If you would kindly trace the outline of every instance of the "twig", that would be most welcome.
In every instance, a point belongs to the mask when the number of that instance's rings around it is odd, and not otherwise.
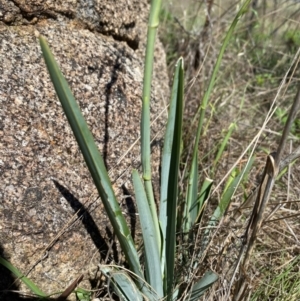
[[[83,279],[83,275],[80,276],[71,283],[72,284],[68,286],[64,291],[56,300],[57,301],[63,301],[67,299],[68,297],[74,290],[82,280]]]

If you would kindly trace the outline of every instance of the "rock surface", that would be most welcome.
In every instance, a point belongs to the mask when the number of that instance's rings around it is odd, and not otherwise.
[[[94,272],[99,262],[117,260],[117,255],[109,251],[109,242],[113,239],[109,223],[92,181],[55,93],[43,60],[37,37],[41,33],[47,38],[49,45],[79,104],[104,158],[121,205],[131,224],[133,232],[135,227],[135,207],[128,196],[131,168],[140,166],[139,143],[143,67],[148,11],[147,1],[81,0],[58,1],[52,0],[12,1],[0,0],[0,199],[0,254],[10,261],[24,273],[30,272],[29,276],[46,294],[63,290],[80,274],[85,274],[81,287],[92,288],[98,280]],[[166,117],[164,110],[164,101],[168,96],[168,81],[162,45],[157,45],[151,110],[153,143],[154,177],[157,181],[162,131]],[[0,289],[8,289],[4,277],[0,277]],[[21,285],[20,290],[26,291],[25,287]]]

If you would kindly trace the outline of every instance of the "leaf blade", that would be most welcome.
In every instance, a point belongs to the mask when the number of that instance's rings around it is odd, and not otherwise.
[[[134,243],[124,217],[117,201],[109,178],[103,160],[95,143],[91,133],[75,99],[50,50],[45,38],[40,35],[40,44],[46,64],[48,70],[55,89],[62,106],[84,158],[103,203],[103,204],[122,247],[126,258],[133,272],[143,279],[143,275]]]
[[[156,235],[155,227],[145,191],[141,180],[136,170],[133,170],[132,177],[133,175],[133,182],[138,209],[142,232],[145,251],[146,261],[146,266],[145,266],[147,277],[148,282],[157,294],[157,298],[163,298],[163,288],[162,275],[160,261],[160,252]]]
[[[214,282],[218,280],[218,275],[215,273],[211,271],[207,271],[204,275],[199,281],[194,284],[191,290],[189,301],[197,301]]]
[[[47,297],[48,295],[46,294],[37,287],[30,279],[26,277],[15,267],[8,261],[3,258],[0,255],[0,264],[1,264],[5,267],[11,272],[18,278],[35,294],[40,297]]]
[[[183,64],[183,60],[179,58],[179,72],[178,89],[176,105],[176,113],[174,129],[174,135],[173,140],[169,174],[168,186],[167,209],[167,216],[166,239],[166,274],[167,296],[167,300],[172,300],[172,294],[174,278],[175,250],[176,244],[176,223],[177,213],[178,191],[178,186],[179,170],[181,146],[182,134],[183,99],[184,91],[184,83]]]
[[[162,156],[161,171],[160,201],[159,220],[162,235],[161,266],[163,271],[165,267],[166,253],[165,255],[166,241],[167,217],[167,208],[168,190],[170,169],[172,148],[174,135],[174,130],[176,114],[176,109],[179,85],[179,72],[182,65],[178,59],[176,66],[174,74],[169,112],[165,134],[164,139],[164,143]]]

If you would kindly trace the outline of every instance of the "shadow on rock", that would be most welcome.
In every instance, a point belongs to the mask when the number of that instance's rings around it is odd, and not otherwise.
[[[86,230],[89,234],[95,245],[99,251],[102,259],[105,260],[107,254],[109,250],[109,247],[104,239],[101,234],[99,229],[90,213],[89,214],[88,210],[70,191],[56,181],[54,179],[53,181],[56,187],[67,201],[77,215],[80,219]]]

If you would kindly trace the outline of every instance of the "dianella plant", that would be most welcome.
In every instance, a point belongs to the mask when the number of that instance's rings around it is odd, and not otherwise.
[[[179,191],[179,178],[181,154],[184,99],[184,70],[183,59],[179,58],[175,69],[161,161],[159,213],[157,212],[151,180],[150,123],[151,87],[153,63],[153,57],[156,34],[159,23],[159,16],[161,5],[161,0],[152,0],[148,27],[142,100],[141,129],[141,151],[142,175],[136,170],[132,170],[132,175],[136,204],[138,209],[143,239],[143,255],[140,257],[116,197],[102,157],[95,143],[91,133],[76,101],[50,50],[44,37],[39,38],[44,58],[53,84],[64,111],[84,158],[126,259],[129,269],[125,271],[122,267],[101,265],[102,272],[106,275],[113,290],[123,300],[198,300],[205,291],[210,288],[218,278],[217,274],[209,270],[202,272],[195,278],[194,276],[200,268],[205,248],[209,244],[211,232],[223,215],[237,186],[248,171],[251,164],[247,165],[241,173],[235,174],[227,184],[218,206],[212,216],[206,219],[205,231],[200,242],[195,230],[199,224],[204,222],[205,208],[209,198],[213,180],[206,177],[199,187],[198,152],[201,135],[205,121],[205,113],[221,62],[225,50],[239,19],[247,9],[250,0],[245,1],[230,27],[224,40],[214,69],[206,91],[194,120],[198,123],[191,165],[188,167],[186,189]],[[220,148],[215,163],[219,158],[228,138],[229,133]],[[179,247],[178,233],[180,231],[182,240],[187,247]],[[179,266],[184,263],[185,267],[184,272],[178,272]]]

